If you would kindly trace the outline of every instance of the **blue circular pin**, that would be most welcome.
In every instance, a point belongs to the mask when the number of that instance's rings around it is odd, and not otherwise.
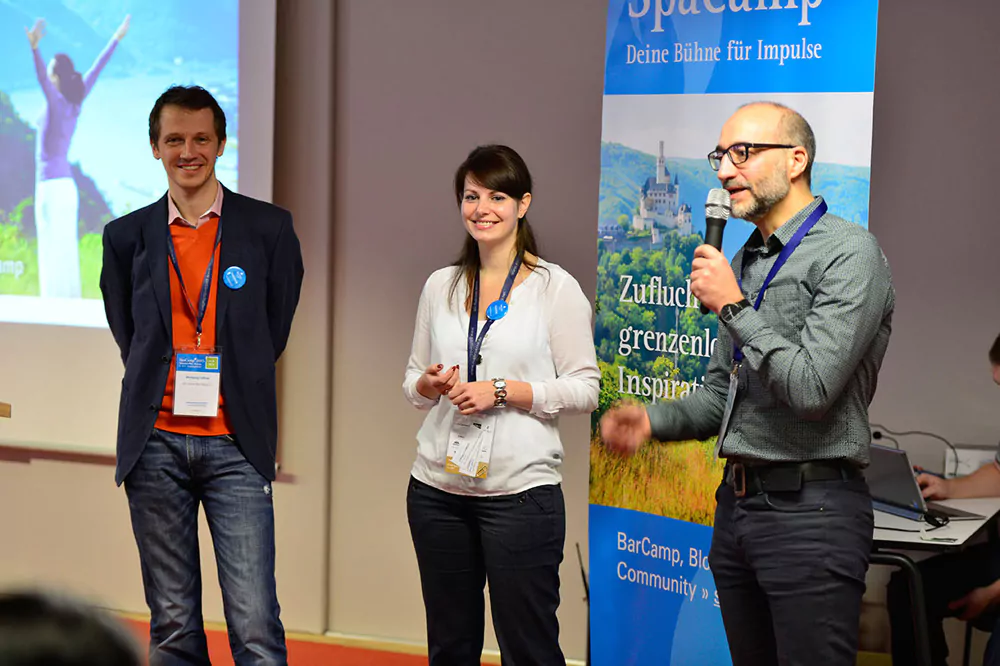
[[[496,300],[489,304],[486,310],[486,315],[489,320],[498,320],[502,318],[507,314],[508,308],[508,304],[502,300]]]
[[[246,282],[246,274],[244,270],[237,266],[231,266],[224,271],[223,280],[226,286],[233,290],[237,290],[243,287]]]

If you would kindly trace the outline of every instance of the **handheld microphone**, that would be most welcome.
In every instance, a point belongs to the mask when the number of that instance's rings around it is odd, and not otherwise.
[[[724,228],[731,212],[730,195],[727,190],[720,188],[710,189],[706,202],[706,224],[705,243],[721,251],[722,245]],[[701,303],[700,310],[702,314],[709,314],[709,308]]]

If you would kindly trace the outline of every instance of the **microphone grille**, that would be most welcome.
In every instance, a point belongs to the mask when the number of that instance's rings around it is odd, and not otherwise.
[[[714,188],[709,191],[706,202],[706,218],[712,218],[726,220],[730,217],[731,208],[730,203],[730,195],[728,191],[722,188]]]

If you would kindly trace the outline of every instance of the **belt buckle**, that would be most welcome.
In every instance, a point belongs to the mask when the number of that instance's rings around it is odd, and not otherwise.
[[[737,462],[731,464],[732,478],[732,486],[734,490],[734,493],[737,498],[743,498],[746,494],[746,483],[745,466],[741,463]]]

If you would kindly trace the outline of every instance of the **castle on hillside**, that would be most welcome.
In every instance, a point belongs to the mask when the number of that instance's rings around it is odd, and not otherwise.
[[[637,231],[651,230],[653,244],[659,242],[660,229],[675,229],[682,237],[692,233],[691,210],[689,204],[679,204],[679,183],[676,175],[671,180],[671,175],[667,169],[664,153],[664,143],[661,139],[659,143],[659,155],[657,160],[656,175],[648,178],[641,188],[638,204],[638,212],[633,216],[632,228]]]

